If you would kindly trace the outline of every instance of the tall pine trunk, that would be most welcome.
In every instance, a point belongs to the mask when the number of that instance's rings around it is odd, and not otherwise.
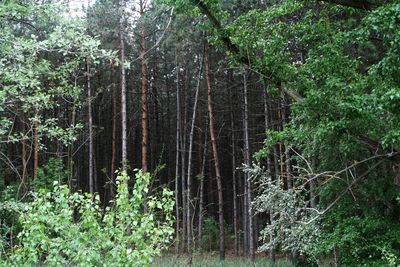
[[[125,59],[125,47],[123,31],[122,5],[122,1],[120,0],[120,7],[121,17],[119,21],[119,27],[120,63],[120,75],[121,97],[121,138],[122,140],[121,149],[122,159],[121,157],[122,165],[122,170],[125,171],[127,170],[127,129],[126,98],[126,94]]]
[[[254,242],[253,219],[253,214],[251,205],[252,195],[252,191],[251,182],[249,176],[245,173],[245,183],[246,205],[247,209],[246,212],[248,225],[247,229],[248,235],[247,233],[248,239],[248,257],[250,261],[254,261]],[[244,118],[243,122],[244,134],[244,163],[248,166],[250,166],[250,153],[249,140],[248,117],[248,100],[247,93],[248,95],[247,77],[245,72],[243,75],[243,83],[244,105]]]
[[[209,116],[210,134],[214,163],[217,184],[218,198],[218,203],[219,225],[219,248],[220,260],[225,260],[225,239],[224,226],[223,203],[223,197],[221,176],[220,169],[220,165],[218,155],[216,137],[215,123],[215,119],[213,110],[212,93],[212,85],[210,68],[209,63],[209,48],[207,43],[205,49],[205,68],[207,80],[208,94],[208,110]]]
[[[27,139],[26,132],[25,117],[26,119],[25,113],[23,116],[22,114],[21,125],[22,125],[21,129],[23,134],[21,148],[22,172],[20,190],[21,194],[21,197],[24,197],[27,191],[28,187],[28,175],[27,171],[28,159],[27,147],[26,140]]]
[[[202,72],[203,64],[203,59],[204,58],[200,57],[200,63],[197,83],[194,102],[189,138],[188,162],[187,177],[187,215],[187,249],[190,256],[192,252],[192,229],[193,227],[191,217],[191,207],[192,203],[191,198],[192,171],[192,158],[194,133],[196,117],[197,108],[199,92],[200,88]]]
[[[141,94],[142,116],[141,120],[142,136],[142,150],[141,154],[142,158],[142,170],[145,174],[147,172],[148,164],[148,159],[147,161],[148,153],[148,139],[149,141],[148,134],[149,136],[148,129],[148,92],[147,69],[147,60],[145,57],[146,52],[145,41],[145,33],[144,14],[145,4],[143,0],[140,0],[139,4],[141,21],[140,38],[140,48],[141,70]]]
[[[110,177],[111,181],[110,182],[110,194],[112,199],[115,195],[115,186],[114,188],[115,182],[115,172],[116,166],[115,168],[116,158],[116,130],[117,110],[117,100],[116,91],[116,87],[114,84],[113,88],[113,92],[112,111],[112,134],[111,155],[111,170]]]
[[[33,180],[35,180],[36,179],[38,175],[39,161],[39,124],[38,120],[39,120],[37,107],[36,109],[35,107],[35,111],[34,126],[34,148],[33,146],[34,153],[34,157],[33,176]]]
[[[175,249],[177,254],[179,254],[180,236],[180,223],[179,200],[179,173],[180,167],[179,169],[180,153],[181,123],[180,98],[179,75],[179,68],[177,54],[176,56],[176,117],[177,115],[176,122],[176,149],[175,172],[175,200],[176,222],[176,244]]]
[[[205,131],[204,134],[204,145],[202,162],[201,169],[201,173],[200,190],[199,195],[200,193],[199,200],[199,209],[198,230],[198,242],[200,242],[202,238],[203,219],[203,215],[204,211],[203,212],[204,206],[204,190],[205,174],[205,170],[207,154],[208,148],[207,150],[208,138],[208,114],[207,114]]]
[[[266,131],[271,130],[272,130],[272,127],[270,121],[270,102],[269,97],[266,90],[263,90],[264,109],[265,129]],[[267,160],[267,168],[270,175],[272,176],[273,172],[273,164],[271,160],[271,155],[268,155]],[[269,257],[272,262],[275,262],[276,258],[275,249],[273,246],[269,251]],[[270,212],[269,215],[269,219],[271,225],[272,223],[274,218],[274,214]],[[273,158],[275,158],[275,155],[272,155]]]
[[[90,66],[88,62],[87,63],[87,93],[88,101],[87,99],[88,105],[88,120],[89,148],[88,156],[89,160],[88,167],[89,191],[93,196],[94,190],[94,181],[93,176],[94,178],[93,167],[93,157],[94,153],[93,144],[93,128],[92,107],[91,103],[92,99],[91,84],[90,70]]]
[[[230,110],[231,136],[231,142],[232,164],[232,177],[233,211],[233,218],[234,240],[234,251],[235,255],[239,255],[239,250],[238,227],[238,212],[237,201],[236,168],[236,148],[235,125],[234,116],[233,101],[233,97],[230,89],[228,89],[229,91]]]

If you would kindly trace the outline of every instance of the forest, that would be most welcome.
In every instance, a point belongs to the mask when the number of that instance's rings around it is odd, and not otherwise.
[[[40,0],[0,0],[0,266],[342,266],[400,266],[400,0],[392,0]]]

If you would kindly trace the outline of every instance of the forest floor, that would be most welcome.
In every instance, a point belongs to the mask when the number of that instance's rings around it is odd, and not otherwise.
[[[244,257],[239,257],[229,253],[227,253],[225,261],[219,261],[219,256],[218,252],[211,252],[209,253],[194,253],[193,257],[192,266],[195,267],[245,267],[249,266],[266,267],[272,266],[277,267],[289,267],[293,266],[290,262],[284,259],[278,260],[274,265],[270,260],[265,257],[257,256],[255,263],[251,263]],[[186,255],[182,255],[178,256],[174,254],[166,254],[161,257],[156,259],[152,265],[154,267],[180,267],[189,266],[189,259]]]

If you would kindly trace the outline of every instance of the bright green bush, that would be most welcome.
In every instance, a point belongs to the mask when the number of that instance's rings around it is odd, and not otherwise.
[[[172,211],[174,203],[171,191],[165,188],[157,195],[148,195],[151,176],[138,171],[135,176],[134,186],[130,193],[127,187],[129,178],[124,172],[117,177],[117,194],[111,206],[103,210],[98,195],[93,196],[89,194],[71,193],[68,187],[55,182],[53,191],[49,192],[42,190],[34,196],[34,200],[25,206],[20,217],[22,230],[18,236],[19,240],[19,245],[13,249],[11,253],[0,261],[1,266],[34,266],[39,264],[45,266],[147,266],[151,263],[154,256],[158,255],[171,242],[174,231],[172,227],[173,221]]]

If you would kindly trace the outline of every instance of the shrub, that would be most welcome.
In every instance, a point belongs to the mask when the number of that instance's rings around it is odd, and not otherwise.
[[[135,176],[135,183],[130,193],[127,186],[129,178],[125,172],[119,175],[117,179],[117,194],[112,206],[108,207],[102,211],[98,195],[71,193],[67,186],[54,182],[54,189],[50,192],[41,189],[34,197],[33,201],[26,204],[19,219],[23,229],[18,236],[20,243],[0,265],[21,266],[32,266],[36,265],[53,266],[148,266],[152,261],[153,257],[160,254],[161,250],[167,247],[171,241],[174,231],[172,227],[173,221],[172,211],[174,203],[171,191],[165,188],[157,195],[147,195],[151,176],[138,171]]]
[[[68,172],[62,160],[58,158],[50,158],[46,164],[42,167],[38,169],[38,175],[36,179],[31,182],[31,186],[35,189],[47,189],[51,190],[53,186],[54,181],[59,181],[57,182],[62,183],[66,181],[68,177]]]

